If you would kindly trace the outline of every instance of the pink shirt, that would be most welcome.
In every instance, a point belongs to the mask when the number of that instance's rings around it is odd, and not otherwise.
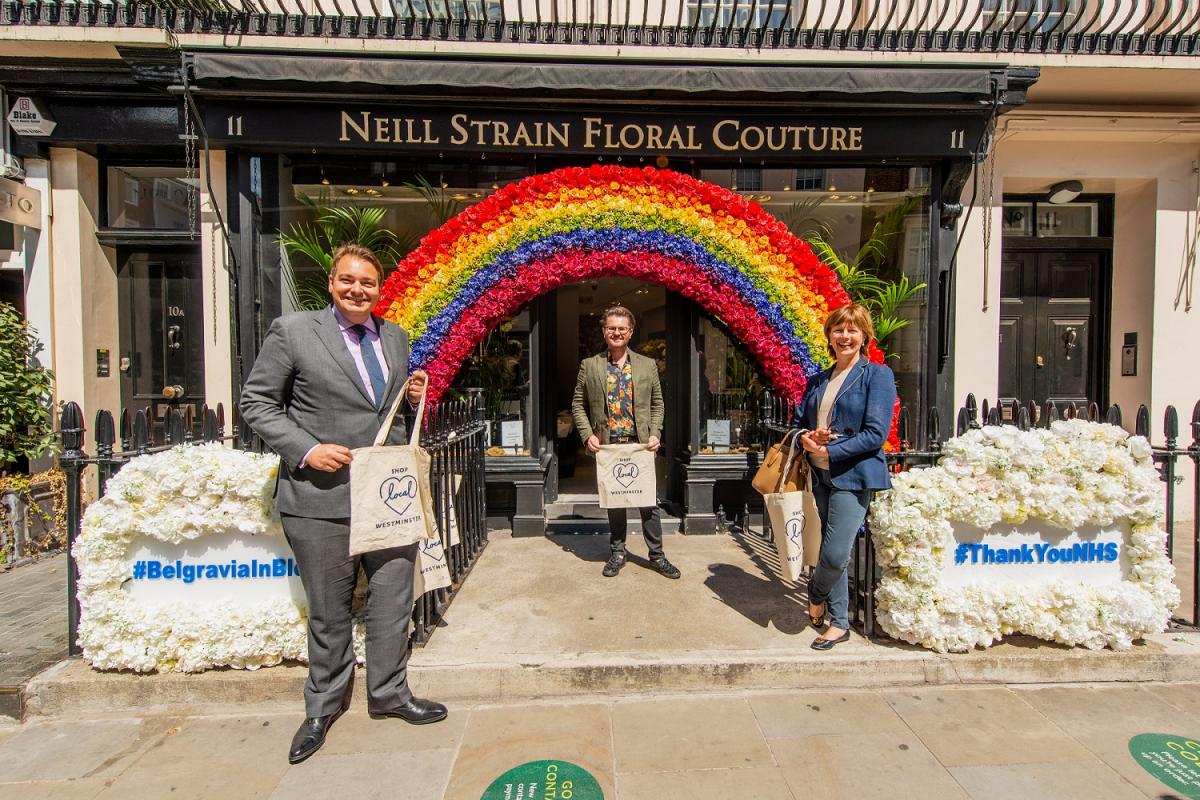
[[[374,395],[370,378],[363,360],[357,333],[352,328],[354,324],[346,319],[334,306],[332,310],[348,350],[355,364],[361,380],[369,396]],[[385,383],[387,382],[390,372],[383,350],[375,319],[371,317],[363,324],[366,328],[365,339],[373,348],[382,371]],[[298,467],[306,467],[309,455],[320,445],[316,445],[307,452]]]
[[[371,382],[363,359],[357,334],[352,329],[354,324],[346,319],[335,307],[333,313],[341,331],[348,350],[357,368],[361,380],[368,393],[378,403],[380,398],[374,398]],[[371,316],[364,324],[366,328],[365,338],[374,350],[378,361],[381,367],[385,384],[390,376],[389,367],[384,357],[383,350],[375,319]]]

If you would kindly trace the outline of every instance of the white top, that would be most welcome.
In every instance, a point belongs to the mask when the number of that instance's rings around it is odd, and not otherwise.
[[[826,386],[818,407],[816,424],[818,429],[829,427],[832,409],[839,391],[847,376],[854,364],[840,371],[835,370]],[[814,466],[828,471],[830,467],[829,456],[825,453],[809,453],[809,462]]]

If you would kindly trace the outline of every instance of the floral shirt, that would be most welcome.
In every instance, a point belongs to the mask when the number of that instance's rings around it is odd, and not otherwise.
[[[608,429],[610,438],[625,437],[636,439],[636,431],[633,406],[633,386],[631,360],[627,355],[622,364],[616,364],[609,358],[607,370],[607,393]]]

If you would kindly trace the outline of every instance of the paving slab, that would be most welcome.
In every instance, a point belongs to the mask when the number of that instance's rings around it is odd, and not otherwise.
[[[553,758],[570,762],[584,768],[596,778],[606,797],[614,796],[615,788],[613,777],[613,730],[609,707],[599,704],[515,705],[477,709],[470,713],[445,796],[446,800],[478,800],[489,785],[506,771],[525,763]]]
[[[1067,761],[1089,758],[1088,751],[1078,742],[1030,706],[1022,702],[1013,702],[1013,692],[1000,688],[921,688],[884,692],[883,697],[900,717],[920,738],[941,763],[947,767],[1003,765]],[[1020,737],[1012,737],[1012,731],[1021,731]]]
[[[974,800],[1011,800],[1015,797],[1049,800],[1143,800],[1147,795],[1103,764],[1095,761],[1084,763],[1026,764],[1020,765],[951,768],[950,772]]]
[[[442,800],[455,752],[447,750],[434,751],[367,753],[328,755],[323,752],[303,763],[290,768],[269,797],[273,800],[296,800],[311,798],[353,798],[357,800]]]
[[[617,773],[655,772],[669,769],[683,770],[766,767],[775,767],[770,750],[763,738],[748,702],[742,698],[696,700],[676,699],[620,703],[612,710],[615,761]]]
[[[957,800],[968,796],[916,734],[911,731],[901,734],[879,734],[866,732],[815,736],[771,740],[770,745],[796,798],[821,798],[825,800],[859,800],[866,798],[920,797],[924,800]]]
[[[22,718],[22,688],[29,679],[66,656],[67,648],[66,556],[61,554],[41,557],[38,561],[0,572],[0,699],[0,716]]]
[[[793,795],[781,768],[717,769],[626,774],[617,776],[617,794],[623,800],[728,800],[733,797],[742,800],[797,800],[808,795]]]

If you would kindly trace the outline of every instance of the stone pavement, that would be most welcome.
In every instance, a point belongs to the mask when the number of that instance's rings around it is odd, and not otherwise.
[[[288,766],[284,755],[298,719],[299,705],[221,715],[43,719],[0,727],[0,800],[141,798],[401,798],[405,800],[478,800],[501,773],[532,760],[559,759],[578,765],[593,775],[608,800],[792,800],[887,797],[955,798],[1112,799],[1200,797],[1173,790],[1143,769],[1128,752],[1131,736],[1160,732],[1200,741],[1200,683],[1036,687],[931,687],[879,690],[696,693],[631,697],[598,696],[571,701],[452,705],[449,720],[429,727],[412,727],[398,720],[370,721],[359,704],[334,726],[324,749],[302,765]]]
[[[34,675],[65,657],[67,649],[66,558],[61,554],[43,558],[35,563],[25,565],[0,573],[0,717],[20,717],[20,688]]]

